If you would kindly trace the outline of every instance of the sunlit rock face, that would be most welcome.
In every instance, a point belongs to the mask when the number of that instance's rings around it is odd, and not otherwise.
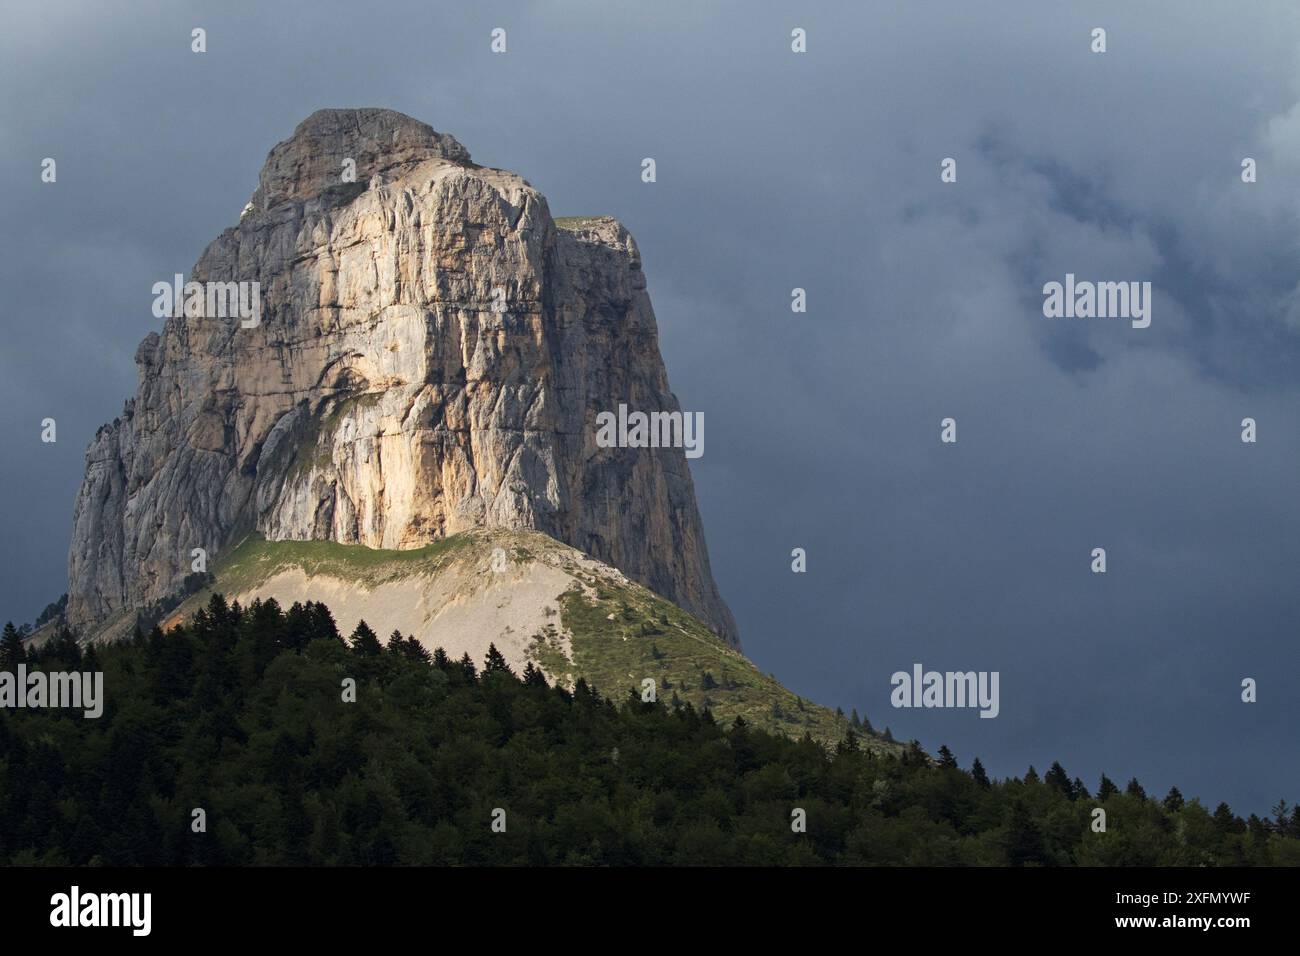
[[[476,527],[538,530],[591,554],[700,617],[735,644],[736,626],[712,579],[690,474],[682,448],[601,448],[595,441],[597,414],[625,404],[643,411],[677,411],[658,346],[657,328],[635,242],[618,222],[604,217],[554,224],[544,197],[516,174],[477,166],[456,140],[397,112],[364,109],[317,111],[271,151],[247,212],[205,249],[186,281],[258,283],[257,320],[179,314],[138,348],[139,389],[118,420],[101,428],[88,449],[69,559],[69,620],[82,627],[173,594],[192,570],[195,548],[214,558],[253,530],[273,539],[320,539],[407,550]]]

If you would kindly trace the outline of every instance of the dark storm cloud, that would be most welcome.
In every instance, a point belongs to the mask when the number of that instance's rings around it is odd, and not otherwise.
[[[71,510],[86,441],[136,387],[132,352],[152,327],[149,285],[191,265],[206,242],[237,219],[268,149],[320,106],[392,106],[457,136],[479,162],[515,169],[548,195],[554,214],[615,214],[640,241],[672,383],[684,407],[709,418],[708,454],[693,464],[715,571],[752,659],[808,698],[865,712],[875,723],[1008,775],[1058,759],[1092,786],[1101,771],[1257,811],[1300,794],[1294,747],[1300,512],[1293,489],[1300,457],[1298,246],[1300,238],[1300,26],[1290,4],[1111,4],[888,5],[513,3],[84,4],[48,3],[13,12],[0,44],[4,324],[0,379],[5,488],[0,524],[10,535],[0,607],[25,620],[62,591]],[[890,709],[888,675],[917,661],[938,669],[1001,670],[1001,715]],[[1097,280],[1152,280],[1153,325],[1043,318],[1041,285],[1070,273]],[[1238,703],[1242,676],[1261,680],[1260,704]],[[1108,548],[1109,574],[1087,572],[1092,547]],[[959,444],[939,445],[939,420],[957,418]],[[1259,420],[1259,445],[1237,440],[1244,416]],[[488,52],[489,30],[507,28],[509,54]],[[58,158],[59,183],[38,182],[42,157]],[[1109,53],[1088,53],[1093,26],[1108,29]],[[809,314],[790,313],[790,288],[808,289]],[[808,29],[808,54],[789,53],[791,27]],[[39,421],[58,418],[59,443],[39,443]],[[189,53],[191,27],[208,30],[208,54]],[[958,159],[958,183],[939,184],[938,162]],[[1260,161],[1259,183],[1240,183],[1242,157]],[[639,182],[642,157],[656,157],[659,182]],[[789,553],[806,547],[809,573],[791,574]]]

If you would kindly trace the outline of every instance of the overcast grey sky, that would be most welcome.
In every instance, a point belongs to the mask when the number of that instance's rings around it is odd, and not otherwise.
[[[151,283],[185,271],[249,199],[266,152],[318,107],[397,108],[459,138],[480,163],[516,170],[547,195],[554,215],[614,214],[638,237],[674,392],[709,421],[706,455],[692,463],[716,576],[751,657],[793,689],[828,706],[857,707],[875,723],[1008,776],[1056,759],[1094,788],[1099,772],[1262,814],[1280,797],[1298,801],[1300,475],[1300,20],[1292,2],[1053,3],[480,2],[6,2],[0,41],[0,276],[5,347],[0,355],[1,525],[6,537],[0,617],[27,621],[64,590],[72,506],[87,441],[135,389],[134,349],[153,328]],[[888,676],[917,662],[938,670],[1000,670],[1002,714],[992,721],[962,710],[892,710]],[[1041,285],[1069,273],[1093,280],[1151,280],[1155,290],[1150,329],[1115,320],[1044,319]],[[939,421],[957,419],[958,444],[939,444]],[[1089,573],[1092,548],[1108,549],[1108,574]],[[1242,677],[1259,680],[1259,703],[1240,702]],[[790,573],[791,548],[808,549],[808,573]],[[790,312],[792,287],[808,289],[808,314]],[[1259,421],[1259,443],[1240,442],[1241,418]],[[492,28],[507,29],[508,54],[489,52]],[[40,443],[42,418],[58,419],[58,443]],[[208,53],[190,53],[192,27],[207,29]],[[42,158],[58,160],[57,184],[39,182]],[[790,52],[791,28],[807,29],[808,53]],[[1106,28],[1108,52],[1090,53],[1091,28]],[[942,158],[958,160],[958,182],[939,182]],[[644,156],[657,159],[658,183],[639,181]],[[1258,183],[1241,183],[1242,158],[1258,160]]]

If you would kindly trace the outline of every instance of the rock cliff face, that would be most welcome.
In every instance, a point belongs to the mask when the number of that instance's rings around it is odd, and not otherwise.
[[[657,344],[657,330],[636,245],[623,226],[606,217],[554,224],[544,197],[513,173],[476,166],[457,141],[397,112],[366,109],[319,111],[271,151],[246,214],[206,249],[187,278],[192,282],[258,282],[261,321],[180,315],[146,338],[136,353],[141,385],[120,419],[101,428],[88,449],[69,559],[69,620],[84,627],[174,593],[191,570],[192,549],[203,548],[212,560],[254,530],[273,540],[329,540],[378,548],[411,549],[472,528],[533,529],[583,550],[694,614],[736,645],[736,626],[713,581],[686,460],[681,448],[601,448],[596,445],[596,414],[625,405],[643,411],[677,411]],[[347,159],[355,162],[356,182],[341,181]]]

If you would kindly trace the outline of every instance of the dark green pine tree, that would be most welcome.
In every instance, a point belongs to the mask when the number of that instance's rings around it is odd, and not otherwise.
[[[422,643],[413,635],[409,635],[403,645],[403,654],[407,659],[423,663],[427,665],[432,663],[432,657]]]
[[[973,761],[971,769],[971,776],[974,782],[982,788],[987,789],[991,786],[990,780],[982,763],[977,756]]]
[[[1086,799],[1090,797],[1087,787],[1079,777],[1075,777],[1072,784],[1073,793],[1075,799],[1082,798]]]
[[[1139,782],[1136,777],[1131,778],[1126,787],[1126,793],[1141,800],[1147,800],[1146,792]]]
[[[1023,781],[1028,784],[1036,784],[1040,782],[1039,776],[1033,765],[1030,765]]]
[[[1012,866],[1041,865],[1048,862],[1042,831],[1023,801],[1016,799],[1009,806],[1006,832],[1004,838],[1008,865]]]
[[[1164,808],[1171,813],[1176,812],[1182,809],[1185,802],[1183,796],[1176,786],[1171,788],[1169,792],[1164,799],[1163,804]]]
[[[1108,776],[1102,773],[1097,794],[1097,800],[1104,801],[1119,793],[1118,787],[1114,783]]]
[[[477,670],[467,651],[465,652],[459,662],[459,667],[464,677],[467,681],[472,682],[477,680]]]
[[[514,676],[506,660],[496,647],[494,643],[490,643],[484,666],[483,674],[502,674]]]
[[[192,691],[194,674],[194,642],[187,640],[173,640],[164,635],[160,627],[155,625],[150,633],[145,655],[154,657],[156,665],[152,675],[155,698],[158,702],[175,702],[187,698]]]
[[[1227,833],[1237,830],[1237,819],[1226,802],[1220,802],[1214,811],[1213,818],[1215,826],[1220,832]]]
[[[1074,799],[1073,787],[1070,779],[1059,761],[1054,761],[1045,776],[1044,781],[1049,787],[1069,799]]]
[[[383,652],[383,648],[375,632],[363,620],[358,623],[351,636],[351,644],[353,652],[363,657],[379,657]]]
[[[945,745],[941,745],[938,752],[938,766],[947,769],[957,769],[958,765],[955,757],[949,748]]]
[[[404,646],[405,640],[399,629],[394,629],[384,649],[389,656],[405,658],[407,653]]]
[[[307,609],[311,618],[310,640],[324,639],[344,642],[332,614],[324,603],[318,602],[308,602]]]
[[[901,761],[904,766],[929,766],[931,762],[929,758],[920,747],[919,741],[914,739],[908,742],[907,747],[902,756]]]
[[[544,673],[541,669],[536,666],[530,660],[527,664],[523,673],[523,683],[528,686],[545,688],[549,686]]]
[[[74,634],[67,626],[61,626],[48,647],[48,653],[51,659],[59,665],[56,669],[74,671],[80,669],[82,661],[82,652]]]
[[[13,672],[26,658],[21,636],[11,621],[3,627],[3,635],[0,639],[0,667]]]
[[[1256,814],[1252,813],[1247,819],[1247,829],[1256,841],[1264,842],[1268,839],[1270,831],[1268,821],[1260,818]]]
[[[1290,821],[1290,807],[1288,803],[1285,799],[1281,799],[1272,809],[1274,830],[1279,833],[1285,833],[1289,827]]]
[[[433,666],[441,670],[445,671],[449,669],[451,665],[451,661],[446,652],[440,645],[435,650],[432,657],[432,662]]]
[[[284,648],[300,650],[305,647],[309,640],[312,623],[311,611],[300,602],[294,602],[285,614],[285,630],[282,639]]]
[[[862,725],[861,719],[856,708],[853,708],[851,712],[851,725],[856,729],[860,729]]]

